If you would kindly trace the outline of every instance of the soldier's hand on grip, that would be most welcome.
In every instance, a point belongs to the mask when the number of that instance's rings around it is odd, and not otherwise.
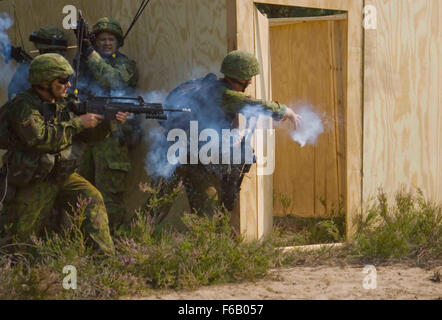
[[[118,121],[122,124],[124,124],[126,121],[128,116],[129,118],[130,114],[129,112],[118,112],[115,117],[117,121]]]
[[[80,117],[83,127],[87,129],[91,128],[95,128],[98,124],[100,119],[101,121],[102,117],[103,116],[96,114],[88,113],[86,114],[80,116]]]

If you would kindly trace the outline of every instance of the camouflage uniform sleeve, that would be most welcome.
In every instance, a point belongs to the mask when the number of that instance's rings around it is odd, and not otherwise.
[[[72,138],[83,130],[83,126],[79,117],[73,117],[68,121],[63,121],[56,123],[50,123],[46,121],[41,113],[24,100],[20,100],[11,107],[8,117],[9,122],[13,131],[21,142],[26,146],[32,150],[39,151],[45,153],[56,153],[64,149],[72,144]]]
[[[287,107],[284,105],[276,102],[257,99],[252,98],[244,94],[244,93],[228,89],[226,89],[222,95],[223,104],[226,112],[233,113],[239,113],[244,107],[248,105],[255,106],[261,106],[264,110],[262,111],[268,112],[271,117],[277,121],[281,120],[285,116]]]
[[[119,89],[124,88],[130,86],[135,87],[137,83],[137,76],[136,65],[134,61],[128,59],[128,60],[116,67],[114,67],[107,63],[98,53],[94,51],[87,61],[87,65],[93,74],[95,78],[99,83],[102,87],[112,89]]]

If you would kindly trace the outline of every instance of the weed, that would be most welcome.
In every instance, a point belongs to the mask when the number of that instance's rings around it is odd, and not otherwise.
[[[394,204],[389,204],[385,193],[380,191],[376,202],[371,205],[364,216],[359,216],[357,220],[358,230],[353,243],[353,253],[359,256],[381,259],[391,259],[412,258],[419,262],[431,259],[440,259],[442,254],[441,240],[442,236],[442,208],[426,200],[421,190],[417,189],[416,192],[409,192],[401,191],[396,194]]]
[[[93,250],[81,231],[87,201],[79,198],[79,204],[73,208],[70,225],[59,233],[47,233],[44,238],[31,237],[27,245],[14,245],[0,250],[0,298],[17,299],[83,299],[88,298],[101,299],[116,298],[123,295],[134,294],[150,288],[194,288],[198,286],[245,280],[254,280],[264,276],[269,268],[280,265],[282,260],[281,255],[269,241],[245,243],[241,238],[233,237],[230,222],[230,214],[222,210],[212,216],[185,215],[182,220],[186,227],[186,232],[165,231],[157,232],[155,217],[150,210],[156,210],[160,206],[146,205],[143,210],[138,210],[129,228],[120,232],[114,238],[117,253],[113,256],[105,256]],[[73,265],[77,270],[78,282],[78,290],[63,290],[62,285],[64,275],[62,271],[65,265]],[[154,203],[162,203],[157,197]]]
[[[87,200],[79,199],[78,205],[72,208],[71,222],[62,232],[46,234],[44,238],[30,237],[28,243],[14,243],[0,248],[0,299],[106,299],[138,294],[146,290],[160,288],[195,288],[199,286],[258,279],[266,275],[270,268],[283,266],[316,263],[327,260],[344,261],[350,252],[355,257],[372,259],[411,258],[422,261],[441,258],[442,213],[441,208],[425,200],[420,190],[417,194],[401,193],[396,196],[394,205],[390,205],[385,194],[380,193],[376,203],[369,208],[364,216],[359,219],[358,232],[352,245],[336,251],[326,250],[310,253],[293,252],[285,255],[282,250],[276,250],[277,246],[343,241],[345,217],[337,215],[329,219],[275,218],[275,233],[266,241],[245,242],[239,237],[232,236],[229,214],[221,208],[212,216],[184,215],[185,232],[180,233],[170,230],[157,230],[156,213],[160,212],[164,204],[170,203],[171,197],[162,198],[161,194],[151,190],[153,194],[142,209],[137,211],[130,226],[117,234],[114,238],[117,253],[113,256],[105,256],[93,250],[89,241],[83,236],[82,227]],[[77,268],[78,290],[63,290],[62,285],[64,275],[62,271],[65,265],[73,265]]]
[[[279,246],[289,246],[304,245],[322,243],[331,243],[344,241],[345,235],[345,217],[321,218],[303,218],[291,216],[285,217],[275,217],[274,220],[273,241]]]

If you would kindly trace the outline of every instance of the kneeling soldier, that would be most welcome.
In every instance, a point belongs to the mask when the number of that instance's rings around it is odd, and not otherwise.
[[[2,187],[6,180],[6,187],[0,195],[1,199],[8,193],[0,219],[0,238],[22,240],[34,233],[41,234],[48,225],[47,221],[54,222],[51,213],[53,207],[62,208],[69,211],[71,205],[75,205],[79,197],[86,199],[88,204],[85,209],[84,231],[103,252],[110,253],[114,252],[114,245],[109,232],[108,218],[102,196],[99,191],[86,180],[74,172],[76,168],[79,149],[76,141],[96,141],[104,139],[110,132],[110,121],[100,121],[101,116],[94,114],[88,114],[77,116],[69,110],[64,99],[68,90],[71,85],[69,79],[73,73],[73,69],[67,60],[58,54],[43,54],[34,59],[30,67],[29,81],[33,87],[22,92],[5,105],[8,137],[7,152],[4,157],[4,165],[1,170],[0,183]],[[118,113],[117,121],[125,122],[128,113]]]

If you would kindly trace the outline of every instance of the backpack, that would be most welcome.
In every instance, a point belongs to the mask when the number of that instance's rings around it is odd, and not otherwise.
[[[180,128],[187,131],[189,126],[189,121],[199,121],[200,131],[206,127],[219,128],[225,128],[229,126],[225,113],[218,104],[215,95],[220,84],[217,79],[216,75],[211,73],[203,78],[191,80],[183,83],[169,93],[164,103],[164,107],[173,109],[186,108],[190,109],[192,113],[171,113],[167,122],[161,124],[167,129]]]

